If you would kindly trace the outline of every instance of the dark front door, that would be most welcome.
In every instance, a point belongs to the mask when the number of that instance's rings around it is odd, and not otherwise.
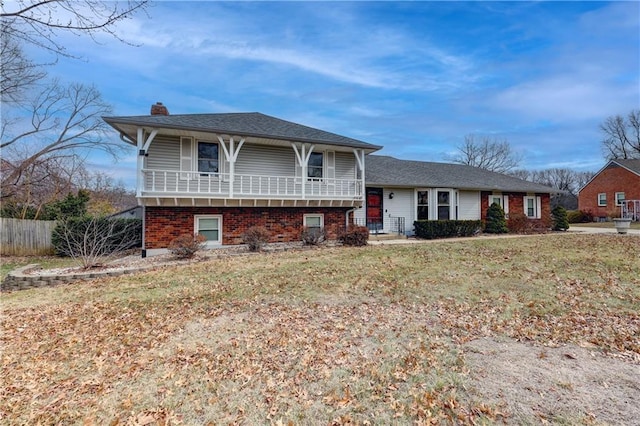
[[[380,231],[383,227],[383,192],[382,188],[366,188],[366,211],[367,227],[372,231]]]

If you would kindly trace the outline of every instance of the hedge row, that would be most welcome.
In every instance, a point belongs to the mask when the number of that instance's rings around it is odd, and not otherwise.
[[[454,237],[459,237],[472,236],[480,232],[482,228],[482,222],[479,220],[441,220],[439,221],[427,220],[414,221],[414,227],[417,238],[432,239]]]

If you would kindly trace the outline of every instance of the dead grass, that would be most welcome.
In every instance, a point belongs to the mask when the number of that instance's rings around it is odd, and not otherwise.
[[[338,248],[219,259],[140,274],[60,287],[11,293],[2,295],[2,384],[0,390],[0,421],[13,424],[91,423],[184,424],[377,424],[488,423],[509,421],[511,414],[499,403],[470,393],[471,376],[464,354],[464,344],[480,337],[504,337],[550,346],[572,343],[630,363],[640,363],[640,239],[634,236],[602,235],[549,235],[534,237],[387,247]],[[578,412],[564,414],[564,418],[593,419]],[[557,384],[569,393],[568,385]]]

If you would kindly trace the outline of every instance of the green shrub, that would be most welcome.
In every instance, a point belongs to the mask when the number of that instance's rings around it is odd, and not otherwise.
[[[301,238],[302,242],[306,245],[318,245],[326,241],[327,237],[327,232],[325,228],[311,227],[304,227],[301,233]]]
[[[171,254],[180,259],[188,259],[193,258],[198,251],[203,250],[206,246],[206,237],[200,234],[197,233],[193,234],[183,234],[173,239],[169,244],[168,249]]]
[[[338,237],[338,239],[343,245],[350,246],[364,246],[368,244],[369,230],[366,226],[362,226],[351,224],[346,230],[342,231]]]
[[[261,226],[253,226],[248,229],[243,235],[243,242],[247,244],[250,251],[254,252],[259,251],[269,242],[270,238],[270,233],[265,227]]]
[[[496,203],[492,203],[488,208],[487,213],[484,232],[489,233],[493,233],[497,234],[502,233],[508,233],[509,231],[506,220],[504,211],[501,206]]]
[[[417,237],[427,239],[432,239],[456,237],[471,236],[476,235],[482,229],[482,223],[478,220],[441,220],[439,221],[429,220],[414,221],[414,229]]]
[[[557,206],[553,208],[551,213],[552,215],[553,225],[552,229],[555,231],[565,231],[569,228],[569,224],[567,212],[562,206]]]
[[[593,221],[593,215],[591,211],[573,210],[569,210],[571,211],[567,211],[567,215],[568,223],[588,223]]]

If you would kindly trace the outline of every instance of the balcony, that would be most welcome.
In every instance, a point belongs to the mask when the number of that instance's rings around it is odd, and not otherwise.
[[[255,175],[219,173],[188,172],[172,170],[154,170],[145,169],[141,171],[143,187],[139,188],[138,197],[158,200],[155,204],[165,204],[159,199],[175,199],[174,204],[183,204],[185,200],[206,200],[210,204],[222,205],[218,200],[223,200],[225,205],[248,205],[240,200],[252,200],[255,206],[259,200],[261,205],[271,205],[271,201],[288,201],[285,205],[302,205],[311,201],[322,201],[324,205],[333,205],[334,201],[341,205],[358,205],[363,201],[362,190],[362,181],[358,179],[315,179],[290,176],[277,176]]]

